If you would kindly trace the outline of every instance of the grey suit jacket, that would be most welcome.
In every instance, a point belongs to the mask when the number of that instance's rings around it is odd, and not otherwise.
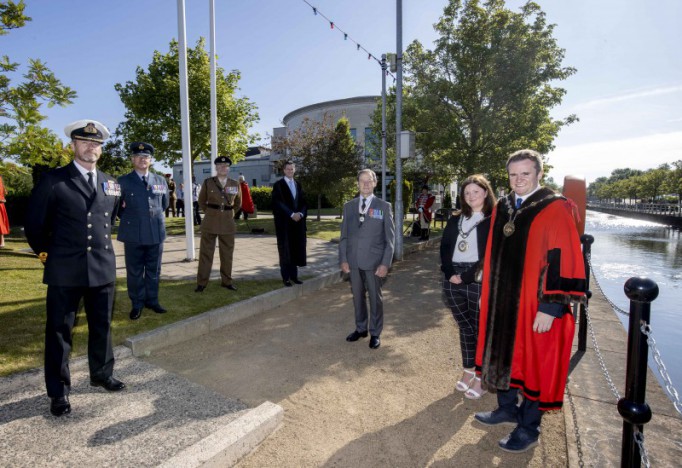
[[[391,205],[375,196],[372,200],[365,216],[365,220],[361,224],[359,211],[360,203],[360,197],[354,199],[344,205],[339,248],[339,255],[340,263],[347,262],[351,268],[366,270],[374,270],[380,265],[391,266],[394,250],[395,230]]]

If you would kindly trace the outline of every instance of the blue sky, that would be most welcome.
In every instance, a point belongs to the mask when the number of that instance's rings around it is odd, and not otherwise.
[[[678,0],[659,0],[655,3],[638,0],[539,0],[549,22],[556,24],[555,37],[566,52],[564,64],[579,69],[575,75],[561,84],[568,92],[562,105],[552,112],[559,118],[575,112],[581,121],[561,131],[549,159],[554,168],[549,175],[561,182],[567,173],[584,175],[589,182],[621,166],[645,169],[682,158],[682,60],[678,45],[682,44],[682,3]],[[225,69],[241,70],[240,94],[248,97],[258,106],[261,120],[252,130],[266,136],[289,111],[312,103],[355,96],[381,94],[381,74],[378,65],[333,29],[302,0],[255,0],[237,1],[215,0],[218,64]],[[34,19],[27,26],[0,38],[0,50],[15,62],[26,63],[28,58],[42,58],[63,82],[76,90],[79,96],[71,107],[46,109],[47,126],[62,136],[65,123],[82,118],[94,118],[114,129],[123,118],[124,109],[113,86],[134,78],[136,66],[147,67],[155,50],[166,53],[170,40],[178,36],[177,5],[176,0],[126,0],[85,2],[72,0],[27,0],[27,14]],[[395,50],[395,0],[307,0],[376,56]],[[432,27],[441,14],[447,0],[403,0],[403,48],[416,38],[429,47],[436,36]],[[186,0],[187,40],[192,46],[200,36],[209,36],[208,0]],[[508,0],[507,5],[515,10],[524,2]]]

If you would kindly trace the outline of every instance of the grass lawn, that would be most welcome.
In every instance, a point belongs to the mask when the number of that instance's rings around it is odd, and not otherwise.
[[[2,277],[0,292],[0,377],[41,366],[43,361],[45,316],[45,299],[47,286],[42,283],[43,266],[33,254],[21,251],[29,248],[19,228],[13,228],[11,234],[5,238],[8,249],[0,250],[0,270]],[[116,291],[112,328],[114,346],[122,344],[127,337],[193,316],[218,307],[250,298],[282,287],[280,279],[252,281],[240,281],[238,291],[234,292],[211,286],[202,295],[194,294],[195,281],[162,281],[160,285],[160,295],[162,302],[170,311],[165,314],[156,314],[146,308],[140,320],[129,321],[130,302],[128,298],[125,277],[116,280]],[[313,218],[307,220],[308,236],[326,240],[339,237],[340,219],[323,218],[320,222]],[[87,353],[87,323],[83,309],[78,312],[73,334],[73,358]],[[249,228],[242,219],[238,223],[239,232],[247,233],[252,228],[263,228],[267,234],[274,234],[273,218],[259,218],[249,221]],[[170,235],[184,235],[184,218],[167,218],[167,229]],[[443,229],[437,228],[431,232],[437,236]],[[412,220],[405,220],[404,228],[410,224]]]

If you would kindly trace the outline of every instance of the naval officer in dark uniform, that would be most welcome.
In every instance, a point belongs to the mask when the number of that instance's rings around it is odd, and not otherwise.
[[[149,171],[154,150],[152,145],[142,142],[135,142],[130,145],[131,160],[134,170],[118,179],[122,191],[121,206],[119,210],[120,225],[117,239],[124,244],[128,294],[132,304],[130,320],[140,319],[143,307],[147,307],[157,313],[163,313],[167,311],[159,302],[158,293],[163,243],[166,236],[164,212],[169,207],[169,190],[163,177]]]
[[[55,417],[71,412],[68,396],[70,389],[69,354],[72,347],[72,330],[80,301],[83,300],[88,326],[88,355],[91,386],[102,386],[109,391],[118,391],[125,388],[125,384],[113,377],[114,360],[110,327],[115,289],[116,266],[111,236],[111,229],[116,217],[121,193],[119,185],[114,178],[98,170],[96,164],[101,155],[103,142],[110,134],[103,124],[93,120],[79,120],[66,126],[65,133],[70,139],[75,161],[65,166],[46,172],[33,190],[26,215],[25,232],[29,245],[45,265],[43,282],[48,285],[46,301],[45,378],[48,395],[51,399],[50,411]]]

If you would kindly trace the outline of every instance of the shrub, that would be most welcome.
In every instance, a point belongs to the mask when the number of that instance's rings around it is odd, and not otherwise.
[[[253,201],[258,210],[272,211],[272,187],[264,187],[250,187],[251,194]]]

